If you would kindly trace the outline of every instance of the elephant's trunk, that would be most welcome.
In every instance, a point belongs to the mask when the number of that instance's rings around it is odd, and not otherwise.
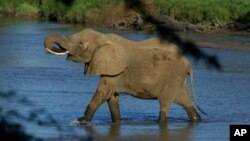
[[[45,40],[44,45],[46,50],[50,53],[56,55],[64,55],[69,53],[69,51],[67,49],[69,45],[69,44],[66,37],[58,35],[52,35],[48,36]],[[54,43],[55,44],[59,47],[58,48],[54,47]]]

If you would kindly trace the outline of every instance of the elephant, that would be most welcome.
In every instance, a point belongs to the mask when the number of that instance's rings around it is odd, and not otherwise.
[[[201,117],[192,104],[192,98],[189,93],[186,82],[188,75],[193,89],[193,77],[191,65],[188,60],[181,52],[175,44],[168,42],[163,42],[157,38],[152,38],[141,41],[133,41],[111,33],[107,34],[104,34],[91,29],[86,29],[72,35],[64,36],[57,34],[48,35],[44,42],[45,49],[48,53],[56,55],[63,55],[67,54],[67,59],[76,62],[84,64],[84,75],[100,75],[100,80],[95,93],[88,105],[83,116],[77,120],[81,123],[87,123],[91,122],[92,118],[99,106],[105,102],[107,102],[110,111],[112,122],[119,123],[121,119],[119,104],[119,94],[124,93],[140,99],[151,99],[158,100],[160,105],[159,116],[157,122],[162,123],[167,122],[167,117],[170,105],[175,103],[183,107],[187,113],[190,121],[195,122],[201,121]],[[196,103],[197,107],[199,108],[197,101]]]

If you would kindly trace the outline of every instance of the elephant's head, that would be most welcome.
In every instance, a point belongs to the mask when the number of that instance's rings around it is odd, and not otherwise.
[[[94,31],[90,29],[86,29],[80,32],[69,36],[53,35],[49,35],[45,40],[44,44],[47,51],[52,54],[57,55],[63,55],[68,54],[67,59],[80,63],[85,63],[85,69],[86,73],[91,75],[98,74],[111,75],[115,75],[119,74],[124,71],[127,65],[127,58],[125,54],[125,51],[123,47],[109,40],[109,37],[104,34]]]

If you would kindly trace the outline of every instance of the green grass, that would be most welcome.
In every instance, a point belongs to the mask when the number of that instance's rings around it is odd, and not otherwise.
[[[211,24],[215,19],[219,19],[222,22],[229,22],[237,20],[244,23],[250,23],[250,0],[152,0],[156,4],[155,13],[170,15],[172,17],[180,21],[184,21],[196,24],[198,23],[207,24]],[[41,17],[56,21],[77,22],[88,22],[85,20],[92,18],[92,19],[108,16],[103,14],[106,7],[112,3],[116,2],[120,2],[123,0],[74,0],[70,4],[68,0],[40,0],[43,3],[39,3],[39,0],[4,0],[0,0],[0,12],[8,13],[11,15],[21,16],[30,13],[37,13]]]
[[[103,10],[107,5],[111,3],[111,0],[84,0],[86,1],[80,0],[75,0],[72,6],[69,11],[68,11],[66,16],[67,16],[70,21],[76,21],[74,22],[82,21],[86,20],[90,14],[94,12],[100,15]]]
[[[19,17],[22,16],[22,17],[25,16],[27,17],[36,16],[38,12],[38,8],[26,3],[23,3],[21,4],[17,7],[15,13],[17,14],[15,15]]]
[[[155,0],[156,3],[159,8],[160,13],[169,15],[174,18],[181,21],[185,21],[197,24],[197,23],[201,23],[205,24],[208,23],[212,23],[216,18],[220,20],[220,21],[227,22],[234,21],[245,15],[250,12],[250,1],[248,0]],[[246,19],[242,19],[243,21]]]
[[[2,12],[8,15],[23,16],[23,17],[29,15],[27,16],[37,14],[38,10],[39,10],[38,7],[35,6],[37,0],[0,0],[0,10],[1,10],[0,12]]]
[[[101,13],[101,11],[109,4],[115,0],[74,0],[71,4],[67,6],[64,4],[59,0],[44,0],[44,2],[41,7],[41,10],[42,16],[52,18],[50,19],[59,20],[61,19],[73,22],[85,22],[86,19],[91,12],[96,12],[98,11],[100,15]]]

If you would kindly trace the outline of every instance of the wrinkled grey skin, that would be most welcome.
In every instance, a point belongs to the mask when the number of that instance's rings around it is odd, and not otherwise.
[[[192,105],[191,99],[186,84],[186,78],[189,74],[192,81],[192,71],[188,60],[182,55],[174,44],[166,43],[161,43],[159,39],[150,39],[138,42],[128,40],[117,35],[113,34],[103,34],[90,29],[86,29],[78,33],[69,36],[53,35],[48,36],[45,41],[45,47],[47,51],[53,54],[58,55],[68,54],[68,59],[77,62],[85,64],[84,73],[90,75],[100,75],[101,78],[95,94],[87,107],[84,116],[78,119],[82,123],[89,122],[100,105],[106,101],[108,104],[111,116],[113,122],[120,122],[119,97],[119,93],[123,92],[134,97],[145,99],[154,99],[159,101],[160,107],[158,122],[162,123],[166,121],[169,108],[172,103],[176,103],[182,106],[186,111],[191,121],[196,122],[201,121],[201,118]],[[55,48],[53,44],[57,44],[60,48]]]

